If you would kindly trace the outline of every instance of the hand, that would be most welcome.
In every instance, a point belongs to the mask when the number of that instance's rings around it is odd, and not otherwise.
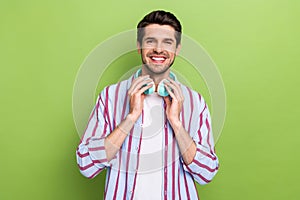
[[[163,82],[165,83],[165,86],[170,96],[164,97],[167,107],[166,108],[166,116],[175,132],[180,129],[181,125],[180,119],[179,119],[183,104],[184,100],[184,96],[183,96],[181,88],[179,84],[170,78],[168,78],[167,81]],[[171,96],[171,101],[170,99]]]
[[[143,103],[145,96],[144,92],[153,86],[153,80],[148,76],[150,75],[144,75],[146,76],[141,76],[133,80],[133,81],[130,88],[129,87],[128,93],[130,105],[129,115],[132,121],[135,122],[139,117],[142,112],[143,108]]]

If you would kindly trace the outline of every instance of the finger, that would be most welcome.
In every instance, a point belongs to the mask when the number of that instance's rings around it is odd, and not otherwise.
[[[138,84],[142,81],[150,77],[148,76],[150,75],[144,75],[146,76],[142,76],[138,77],[132,81],[131,85],[129,89],[129,92],[131,92],[135,89],[137,84]]]
[[[147,79],[143,81],[136,85],[135,89],[133,90],[133,94],[136,93],[145,87],[148,87],[145,89],[148,89],[153,86],[154,82],[153,83],[152,79]]]
[[[167,90],[172,98],[174,98],[171,94],[171,93],[175,96],[178,101],[179,99],[180,101],[181,97],[179,93],[178,90],[174,85],[169,82],[165,82],[165,85]]]
[[[131,88],[135,88],[137,84],[146,79],[150,77],[149,75],[143,75],[145,76],[140,76],[134,79],[131,84]]]
[[[170,85],[169,87],[170,84],[168,83],[164,84],[167,86],[165,87],[169,94],[172,98],[172,99],[176,99],[177,101],[177,98],[174,93],[171,89]]]
[[[142,94],[148,89],[150,88],[155,84],[151,83],[149,84],[148,85],[141,88],[137,91],[137,94]]]
[[[171,88],[172,91],[175,95],[179,101],[184,101],[184,98],[181,87],[179,84],[174,81],[172,82],[168,82],[166,85]]]
[[[152,82],[152,80],[149,76],[148,74],[147,76],[139,77],[137,78],[139,79],[135,79],[128,91],[128,94],[133,94],[137,92],[141,87],[148,84]]]
[[[164,100],[168,108],[171,104],[171,101],[169,96],[165,96],[167,97],[164,97]]]
[[[169,77],[166,79],[172,84],[170,85],[174,85],[178,90],[178,91],[182,91],[181,90],[180,84],[175,81]]]
[[[181,99],[185,99],[184,98],[180,84],[175,81],[169,77],[167,79],[171,84],[171,85],[176,87],[177,89],[177,91],[179,95],[181,98]]]

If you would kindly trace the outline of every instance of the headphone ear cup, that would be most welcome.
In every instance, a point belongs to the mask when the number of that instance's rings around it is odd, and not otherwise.
[[[144,90],[144,94],[146,94],[146,95],[154,93],[155,89],[155,85],[153,81],[150,83],[149,84],[151,84],[152,82],[153,86],[145,91]],[[134,76],[134,78],[137,78],[141,75],[142,71],[141,69],[138,69]],[[143,85],[143,87],[148,85],[148,84],[144,84],[146,85]]]
[[[166,89],[165,86],[164,81],[168,81],[165,79],[163,79],[158,85],[157,92],[160,96],[164,97],[169,95],[169,94]]]
[[[155,85],[153,81],[148,84],[153,84],[153,86],[145,91],[144,94],[148,95],[154,93],[155,89]]]
[[[138,69],[134,75],[134,78],[138,78],[141,74],[142,70],[140,69]]]

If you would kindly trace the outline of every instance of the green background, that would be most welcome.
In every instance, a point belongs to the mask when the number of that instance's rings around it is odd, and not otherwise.
[[[75,152],[79,139],[72,117],[72,92],[76,74],[85,58],[94,47],[112,35],[134,28],[139,20],[147,13],[155,9],[164,9],[174,12],[183,24],[183,31],[201,44],[208,52],[216,63],[222,76],[226,88],[227,100],[227,114],[224,128],[216,147],[220,162],[220,169],[213,182],[205,186],[199,186],[200,198],[206,200],[244,199],[300,199],[299,186],[300,149],[299,122],[300,113],[299,104],[300,41],[300,4],[298,0],[246,0],[208,1],[204,0],[158,1],[131,0],[117,1],[58,1],[13,0],[0,2],[0,88],[1,94],[0,159],[0,199],[73,199],[102,199],[105,172],[92,180],[85,179],[78,171],[75,156]]]

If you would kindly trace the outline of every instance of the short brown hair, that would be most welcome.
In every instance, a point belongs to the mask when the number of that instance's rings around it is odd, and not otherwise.
[[[181,40],[182,27],[179,21],[172,13],[161,10],[156,10],[158,11],[153,11],[145,16],[138,24],[137,27],[137,41],[141,44],[142,44],[142,40],[144,36],[144,28],[149,25],[151,24],[168,25],[174,28],[176,32],[175,33],[176,42],[176,46],[180,44]]]

